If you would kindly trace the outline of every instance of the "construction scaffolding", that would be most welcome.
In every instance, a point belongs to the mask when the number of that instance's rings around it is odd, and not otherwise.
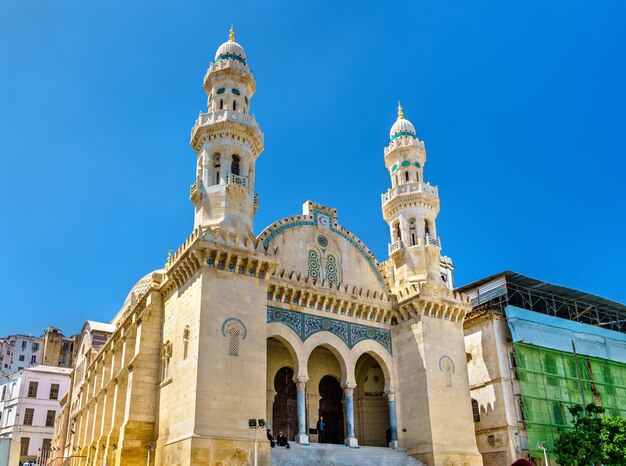
[[[517,394],[522,416],[522,422],[528,434],[530,453],[533,458],[543,458],[543,452],[537,445],[544,441],[549,455],[554,459],[553,450],[554,441],[563,432],[572,428],[573,419],[567,408],[574,405],[583,405],[583,395],[586,403],[594,403],[605,408],[605,415],[626,417],[626,364],[579,354],[575,359],[574,354],[519,342],[513,343],[514,353],[513,369],[514,377],[518,380],[521,394]]]

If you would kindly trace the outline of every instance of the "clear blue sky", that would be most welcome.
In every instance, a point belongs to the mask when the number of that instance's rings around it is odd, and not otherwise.
[[[426,180],[439,187],[442,209],[437,222],[444,252],[455,260],[457,286],[506,269],[626,303],[622,266],[626,260],[624,175],[626,151],[626,2],[522,1],[301,2],[21,1],[0,1],[0,174],[2,266],[0,270],[0,336],[15,332],[40,334],[48,324],[76,333],[86,319],[109,321],[119,309],[135,280],[164,263],[169,248],[176,249],[192,230],[193,210],[187,194],[194,179],[195,155],[187,142],[198,111],[207,109],[202,79],[217,47],[226,40],[232,22],[258,83],[251,107],[265,134],[266,149],[257,162],[257,187],[262,205],[255,219],[255,233],[279,218],[301,213],[301,204],[308,199],[339,209],[339,222],[361,238],[382,261],[386,256],[388,229],[381,216],[380,194],[390,186],[382,157],[399,99],[427,149]]]

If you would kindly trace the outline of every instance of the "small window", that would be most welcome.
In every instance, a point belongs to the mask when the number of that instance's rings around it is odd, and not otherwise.
[[[220,99],[219,104],[219,109],[222,110],[224,109],[224,103],[223,99]]]
[[[417,245],[417,240],[416,223],[414,219],[410,219],[409,224],[409,230],[410,234],[411,246],[413,246]]]
[[[240,331],[238,327],[233,325],[228,329],[229,341],[229,356],[238,356],[239,342]]]
[[[479,406],[477,400],[473,399],[471,401],[472,406],[473,418],[474,422],[480,422],[480,411]]]
[[[60,385],[58,384],[51,384],[50,390],[49,399],[56,400],[58,399]]]
[[[34,409],[32,408],[26,408],[24,414],[23,425],[25,425],[32,426],[34,415]]]
[[[416,171],[415,174],[415,178],[416,182],[419,182],[420,180],[419,175],[419,171]]]
[[[22,350],[25,350],[27,345],[27,342],[26,341],[22,341]]]
[[[235,155],[232,156],[231,169],[231,173],[235,175],[240,175],[240,160],[239,156],[235,154]]]
[[[34,381],[31,381],[29,384],[28,393],[28,397],[31,398],[36,398],[37,396],[38,386],[38,382]]]
[[[237,111],[237,102],[235,99],[233,102],[233,111]]]
[[[410,176],[408,171],[406,171],[405,174],[405,182],[409,182],[410,180]]]
[[[189,340],[190,330],[189,326],[186,326],[183,332],[183,360],[187,359],[188,353]]]
[[[321,265],[320,256],[317,250],[313,249],[309,249],[307,257],[307,273],[309,277],[315,280],[320,279],[321,271]]]
[[[46,420],[46,427],[54,427],[54,423],[56,414],[56,411],[54,410],[49,410],[47,411]]]
[[[38,351],[40,347],[39,344],[40,343],[33,343],[32,346],[32,351]]]
[[[36,356],[34,355],[32,356],[31,357],[31,364],[35,364],[36,362]]]
[[[24,355],[20,355],[19,357],[19,361],[23,361],[25,360],[25,356]]]
[[[238,89],[234,88],[232,89],[232,93],[239,96],[240,95],[240,91]]]
[[[430,236],[430,226],[428,220],[426,220],[424,221],[425,225],[425,234],[426,236]]]

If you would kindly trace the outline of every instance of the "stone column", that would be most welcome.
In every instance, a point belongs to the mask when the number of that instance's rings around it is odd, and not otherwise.
[[[345,442],[346,446],[353,448],[358,448],[358,442],[355,437],[354,426],[354,411],[353,392],[356,385],[352,383],[348,383],[344,388],[345,421],[346,425],[346,435]]]
[[[395,395],[394,391],[390,391],[386,393],[388,398],[389,416],[390,421],[391,439],[389,447],[397,450],[398,446],[397,421]]]
[[[306,393],[305,391],[308,378],[302,377],[298,377],[296,385],[297,387],[297,403],[298,425],[298,434],[296,438],[296,441],[301,444],[309,444],[309,440],[306,425]]]

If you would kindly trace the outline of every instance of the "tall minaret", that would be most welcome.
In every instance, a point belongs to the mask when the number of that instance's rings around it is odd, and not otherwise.
[[[436,232],[436,219],[439,209],[438,189],[424,181],[424,166],[426,159],[424,143],[417,138],[414,126],[404,118],[402,107],[398,105],[398,119],[390,130],[390,141],[384,152],[385,165],[389,171],[392,188],[382,195],[383,218],[389,224],[391,241],[389,247],[389,253],[393,276],[392,287],[403,287],[408,284],[426,281],[441,281],[440,266],[440,242]]]
[[[197,155],[196,181],[190,188],[190,198],[195,207],[194,227],[207,226],[226,230],[230,232],[249,236],[253,236],[253,217],[258,207],[258,198],[254,193],[255,161],[263,150],[263,134],[250,110],[250,103],[257,85],[248,64],[243,47],[235,41],[234,30],[230,29],[229,41],[219,47],[205,77],[203,86],[208,96],[208,109],[206,113],[201,113],[191,132],[191,144]]]

